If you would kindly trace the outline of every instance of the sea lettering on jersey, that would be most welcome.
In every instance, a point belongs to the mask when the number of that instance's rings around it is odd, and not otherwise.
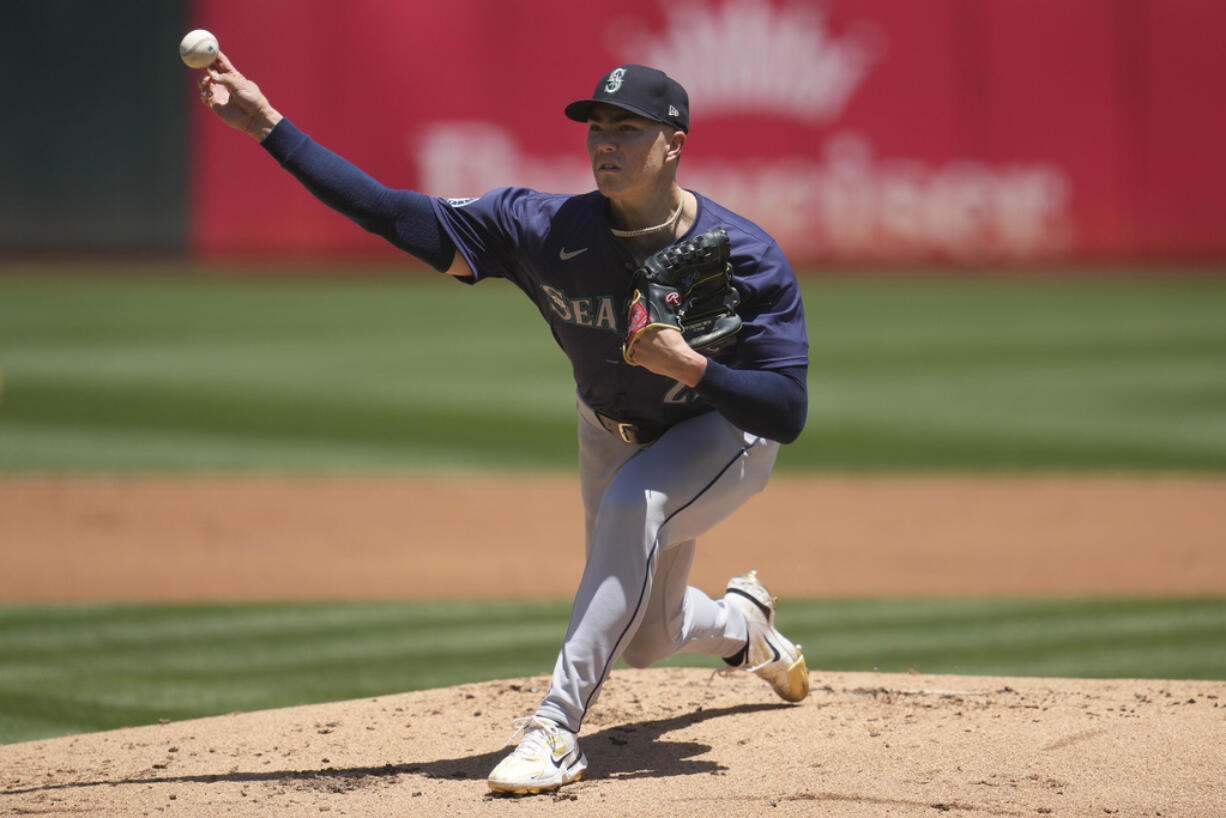
[[[565,322],[579,326],[618,331],[617,312],[615,308],[616,300],[610,296],[602,296],[579,298],[573,298],[560,289],[546,285],[542,288],[549,300],[550,305],[554,313]]]

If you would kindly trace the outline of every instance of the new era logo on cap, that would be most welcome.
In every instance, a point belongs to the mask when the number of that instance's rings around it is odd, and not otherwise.
[[[602,103],[612,105],[648,119],[666,124],[686,132],[689,128],[688,95],[682,86],[662,71],[642,65],[625,65],[613,69],[598,82],[591,98],[574,102],[565,107],[565,115],[575,121],[586,122],[593,106]]]

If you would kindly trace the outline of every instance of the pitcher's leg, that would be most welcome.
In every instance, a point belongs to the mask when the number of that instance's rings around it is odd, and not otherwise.
[[[667,548],[659,559],[653,580],[653,587],[644,617],[621,657],[633,667],[647,667],[677,652],[702,652],[722,658],[737,653],[746,642],[745,618],[721,601],[712,600],[705,592],[687,585],[695,551],[694,541],[690,540]]]
[[[640,491],[617,490],[619,481],[615,480],[606,494],[596,521],[585,568],[573,605],[567,632],[557,659],[549,692],[536,714],[577,732],[607,673],[645,613],[645,602],[650,597],[654,566],[659,555],[654,536],[646,537],[644,532],[659,530],[665,511],[659,498]]]
[[[766,484],[779,444],[743,433],[714,412],[676,425],[664,437],[626,462],[608,485],[595,518],[588,559],[575,601],[565,641],[558,657],[550,690],[537,713],[576,732],[613,664],[634,636],[651,600],[655,567],[670,544],[693,539],[723,519]],[[705,621],[720,614],[698,600],[698,616]]]

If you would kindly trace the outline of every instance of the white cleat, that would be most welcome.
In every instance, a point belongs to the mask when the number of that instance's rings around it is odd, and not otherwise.
[[[809,675],[801,646],[791,642],[774,627],[775,610],[774,599],[758,579],[755,570],[729,580],[724,599],[743,613],[748,627],[748,643],[744,663],[730,670],[742,670],[754,673],[768,682],[779,696],[788,702],[799,702],[809,694]]]
[[[517,728],[506,744],[519,740],[517,748],[499,763],[489,775],[488,783],[492,791],[511,794],[532,794],[552,790],[581,779],[588,766],[586,757],[579,748],[575,734],[551,721],[531,716],[517,719],[512,724]]]

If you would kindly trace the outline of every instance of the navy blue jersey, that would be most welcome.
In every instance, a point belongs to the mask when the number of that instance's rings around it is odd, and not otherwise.
[[[712,408],[703,397],[673,380],[625,363],[620,353],[635,261],[609,229],[605,198],[597,191],[581,195],[542,194],[525,188],[502,188],[475,199],[433,199],[435,214],[478,280],[497,277],[510,280],[533,299],[572,366],[580,397],[597,411],[629,423],[667,426]],[[736,369],[778,369],[808,365],[808,345],[798,284],[788,261],[773,239],[753,223],[697,193],[698,216],[683,239],[722,225],[730,237],[734,282],[743,299],[738,310],[745,324],[733,343],[711,357]]]

